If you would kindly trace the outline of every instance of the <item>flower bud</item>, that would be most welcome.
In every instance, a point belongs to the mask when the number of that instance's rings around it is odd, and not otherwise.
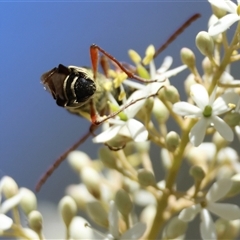
[[[109,149],[110,148],[103,147],[102,146],[99,150],[98,154],[100,159],[105,166],[111,169],[117,169],[117,158],[116,160],[112,153]]]
[[[193,52],[191,52],[193,51],[187,48],[182,48],[180,52],[182,63],[183,61],[183,64],[187,65],[189,69],[191,69],[195,68],[195,56]]]
[[[218,18],[220,19],[221,18],[226,15],[226,10],[219,8],[211,4],[213,14]]]
[[[165,99],[168,101],[169,101],[173,104],[179,101],[180,98],[179,93],[176,87],[175,87],[171,85],[169,86],[165,86],[164,91],[163,89]]]
[[[119,211],[122,215],[127,216],[129,215],[133,207],[132,201],[131,201],[130,197],[126,191],[122,189],[121,189],[119,190],[118,190],[115,196],[115,202],[117,207]]]
[[[82,181],[86,186],[88,190],[95,198],[99,199],[101,195],[100,186],[101,179],[99,173],[95,170],[92,168],[88,167],[84,167],[82,170],[81,175]]]
[[[72,220],[75,216],[77,212],[77,206],[74,200],[69,196],[64,196],[59,203],[59,209],[63,220],[67,228],[69,228],[69,226]]]
[[[211,62],[208,57],[205,57],[202,62],[202,67],[205,75],[209,75],[213,74],[213,67]]]
[[[176,150],[180,143],[180,138],[178,134],[179,133],[173,132],[175,131],[170,131],[166,136],[166,145],[168,150],[172,152],[174,152]]]
[[[232,179],[232,184],[231,188],[227,194],[226,197],[232,197],[238,195],[240,192],[240,173],[237,174],[236,173],[233,177],[232,175],[231,181]]]
[[[134,145],[138,153],[139,152],[140,154],[143,153],[149,152],[150,146],[150,141],[146,141],[144,142],[135,142]]]
[[[18,193],[18,186],[16,182],[15,183],[14,179],[8,176],[4,176],[1,180],[2,190],[3,193],[6,198],[10,198],[14,196]]]
[[[145,187],[150,186],[156,186],[156,181],[154,176],[153,173],[147,170],[143,169],[139,170],[138,171],[138,179],[140,184]]]
[[[41,234],[42,229],[43,225],[43,219],[41,213],[39,211],[33,210],[35,211],[30,212],[28,216],[28,222],[31,229],[32,229],[39,234]]]
[[[184,84],[185,92],[188,94],[186,95],[190,95],[190,89],[193,84],[196,84],[195,77],[193,73],[191,73],[191,75],[190,73],[184,82]]]
[[[135,191],[139,190],[140,187],[138,182],[132,180],[126,177],[124,177],[123,180],[122,186],[124,189],[126,191],[130,193],[137,192]]]
[[[87,207],[86,209],[89,216],[93,221],[101,226],[106,227],[108,227],[108,215],[106,211],[103,207],[101,203],[98,201],[95,201],[87,203]]]
[[[70,152],[67,158],[70,165],[75,171],[80,172],[84,166],[89,166],[91,162],[91,160],[87,154],[81,151],[76,150],[71,152]]]
[[[231,127],[233,128],[234,127],[238,125],[239,125],[240,119],[240,114],[237,112],[229,112],[223,117],[225,118],[223,118],[226,123]]]
[[[37,233],[31,229],[29,228],[21,228],[22,235],[26,237],[23,239],[29,239],[40,240],[40,239]]]
[[[80,240],[91,239],[95,239],[94,236],[93,229],[85,225],[90,225],[87,220],[81,217],[77,216],[75,216],[72,220],[69,227],[70,239],[76,239]]]
[[[156,206],[156,204],[150,204],[145,207],[141,213],[140,217],[140,221],[146,223],[148,227],[152,226],[152,224],[154,220],[153,216],[155,216],[157,211]]]
[[[217,149],[221,149],[227,146],[228,144],[228,142],[216,131],[213,135],[212,142],[216,145]]]
[[[185,222],[184,222],[177,217],[173,217],[168,223],[164,230],[164,236],[168,239],[176,239],[181,236],[185,234],[187,229],[188,224]]]
[[[193,166],[190,168],[190,170],[189,174],[194,178],[195,182],[200,182],[204,179],[205,175],[205,173],[201,167],[199,166],[195,166],[197,165]]]
[[[20,205],[25,214],[27,215],[32,211],[36,210],[37,208],[37,199],[34,193],[30,190],[26,188],[21,188],[20,190],[22,197],[20,203]]]
[[[159,123],[161,124],[166,122],[168,120],[169,116],[169,112],[165,105],[164,105],[160,99],[156,98],[154,99],[154,103],[153,107],[152,112],[158,122]]]
[[[239,219],[231,221],[220,218],[215,222],[215,224],[217,235],[217,239],[237,239],[237,238],[239,235],[240,224],[240,220]]]
[[[160,158],[162,162],[162,164],[166,171],[168,171],[172,165],[172,161],[171,160],[169,151],[165,148],[161,148],[160,153]]]
[[[196,45],[201,53],[206,56],[212,56],[214,49],[214,43],[212,38],[207,32],[203,31],[202,31],[198,33],[196,37]]]
[[[77,185],[69,185],[66,190],[66,193],[73,198],[77,205],[78,209],[85,209],[87,202],[92,201],[95,199],[89,192],[84,184],[79,184]]]

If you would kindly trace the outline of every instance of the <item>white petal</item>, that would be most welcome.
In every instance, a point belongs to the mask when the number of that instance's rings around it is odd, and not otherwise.
[[[209,106],[209,96],[207,91],[205,87],[200,84],[195,84],[191,86],[190,91],[191,96],[198,107],[204,110],[204,109],[208,104]]]
[[[239,141],[240,141],[240,126],[235,126],[235,128],[234,128]]]
[[[108,219],[109,223],[109,231],[112,236],[117,239],[119,237],[118,224],[118,213],[116,205],[114,201],[112,200],[110,203],[110,207]]]
[[[208,28],[212,25],[216,23],[218,21],[218,17],[217,19],[216,15],[212,14],[210,18],[209,19],[208,24]]]
[[[152,82],[154,83],[150,83],[145,86],[140,90],[135,91],[127,100],[125,104],[128,104],[137,100],[140,99],[145,98],[142,100],[140,100],[131,105],[127,108],[124,111],[128,117],[129,119],[134,117],[137,113],[143,106],[147,98],[153,95],[156,95],[160,89],[163,85],[163,83],[161,82]]]
[[[222,218],[231,221],[229,220],[233,220],[240,219],[240,209],[237,205],[224,203],[210,203],[207,207],[207,209],[216,215]]]
[[[238,94],[237,94],[233,92],[226,92],[221,96],[217,98],[214,102],[212,106],[213,112],[212,114],[215,115],[220,115],[230,110],[230,106],[229,108],[228,104],[233,104],[237,105],[239,97]]]
[[[152,79],[156,79],[155,75],[156,73],[156,68],[154,60],[153,60],[149,63],[149,67],[150,77]]]
[[[109,141],[115,137],[118,133],[122,127],[122,125],[117,125],[113,126],[109,128],[105,131],[101,133],[92,139],[93,142],[96,143],[103,143]]]
[[[23,239],[30,239],[39,240],[39,235],[33,230],[29,228],[23,228],[20,230],[24,233],[21,234],[27,237],[25,238]]]
[[[192,221],[199,212],[201,210],[201,206],[198,204],[197,205],[193,205],[187,208],[183,209],[180,213],[178,217],[179,219],[185,222],[189,222]]]
[[[215,229],[214,223],[207,209],[203,209],[201,212],[201,221],[202,219],[200,226],[200,230],[202,239],[207,240],[212,240],[217,239],[217,237]]]
[[[146,99],[145,99],[138,101],[130,106],[124,110],[125,114],[127,115],[129,119],[134,117],[137,113],[143,106],[145,103]],[[125,104],[128,104],[138,99],[142,98],[146,96],[145,91],[144,89],[135,91],[127,100]]]
[[[13,220],[7,216],[3,214],[0,214],[0,230],[3,230],[4,231],[10,228],[11,228],[12,224],[13,224]]]
[[[123,234],[120,239],[124,240],[129,239],[134,239],[136,240],[140,238],[144,233],[146,229],[146,225],[147,224],[143,223],[140,222],[136,224],[130,229]]]
[[[157,69],[157,73],[160,74],[164,73],[165,72],[171,67],[173,60],[174,59],[170,56],[166,56],[163,61],[162,66],[161,64],[160,68]]]
[[[207,128],[209,124],[209,119],[207,118],[202,118],[194,125],[189,134],[189,139],[192,144],[196,147],[200,145],[203,141],[206,131]]]
[[[227,12],[236,13],[236,11],[237,5],[231,1],[221,0],[208,0],[208,2],[217,7],[220,9],[227,11]]]
[[[150,205],[155,205],[157,204],[156,199],[153,194],[145,190],[141,189],[137,191],[136,190],[133,194],[133,197],[134,203],[139,204],[137,205],[142,206],[144,207]]]
[[[209,99],[209,104],[207,105],[213,106],[214,101],[215,101],[217,91],[217,87],[216,85],[212,92]]]
[[[240,18],[237,14],[231,13],[233,14],[228,14],[223,17],[216,23],[209,28],[208,32],[210,36],[214,36],[219,34],[225,31],[234,23],[240,20]]]
[[[163,87],[163,83],[157,82],[153,82],[155,83],[151,83],[146,86],[145,93],[145,97],[149,97],[151,95],[157,94],[159,90]]]
[[[167,79],[171,77],[176,75],[186,69],[188,67],[185,65],[181,65],[183,66],[180,66],[176,68],[170,70],[158,76],[157,74],[156,77],[158,81],[164,81],[162,80]]]
[[[182,116],[195,116],[197,117],[201,115],[202,111],[200,108],[189,103],[185,102],[178,102],[174,104],[173,105],[172,110],[176,113]]]
[[[128,129],[132,138],[136,142],[140,142],[147,141],[148,137],[148,132],[145,127],[142,123],[134,119],[131,119],[126,122],[126,126]]]
[[[214,127],[224,139],[230,142],[233,141],[234,135],[232,130],[228,124],[223,120],[220,117],[216,116],[212,116],[211,119],[211,121],[214,125]]]
[[[215,202],[217,201],[226,195],[229,191],[232,185],[232,181],[231,180],[226,178],[222,178],[213,184],[209,190],[206,196],[206,199],[210,202]]]
[[[5,213],[11,209],[19,204],[22,198],[23,194],[23,192],[19,192],[19,193],[12,197],[6,200],[1,204],[3,205],[0,205],[0,211],[1,213]]]

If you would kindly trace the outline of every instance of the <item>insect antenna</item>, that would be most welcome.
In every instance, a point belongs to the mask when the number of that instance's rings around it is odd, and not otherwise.
[[[154,55],[154,59],[155,58],[164,50],[181,34],[185,29],[200,17],[202,16],[198,13],[192,16],[179,27],[167,40],[164,44],[159,47],[158,50],[157,49]]]
[[[39,192],[41,188],[43,185],[52,174],[57,168],[66,158],[70,152],[74,150],[80,145],[86,141],[89,136],[93,135],[94,130],[96,130],[98,126],[92,124],[90,127],[88,132],[83,136],[75,143],[68,149],[58,158],[57,158],[54,162],[42,176],[37,183],[36,187],[35,188],[36,192]]]

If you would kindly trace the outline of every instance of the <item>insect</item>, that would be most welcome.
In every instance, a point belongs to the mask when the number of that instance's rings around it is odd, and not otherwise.
[[[97,126],[108,119],[115,116],[129,106],[143,99],[138,99],[124,106],[117,111],[106,115],[107,111],[107,102],[108,98],[102,83],[105,81],[109,81],[106,76],[98,72],[99,52],[100,52],[109,59],[122,71],[126,73],[128,78],[138,80],[136,81],[145,82],[146,80],[136,75],[127,67],[122,64],[115,58],[100,47],[94,44],[90,46],[90,52],[92,68],[86,68],[74,66],[69,66],[67,67],[62,64],[43,74],[41,80],[45,87],[52,95],[55,100],[57,105],[66,109],[70,112],[86,118],[91,121],[92,125],[87,133],[59,157],[40,179],[36,187],[36,191],[39,191],[41,187],[54,171],[68,155],[72,151],[85,141],[90,135],[92,135]],[[168,39],[155,53],[154,58],[161,52],[181,33],[195,20],[200,17],[200,14],[195,14],[190,18],[172,35]],[[102,64],[104,73],[107,73],[106,64]],[[146,82],[155,82],[154,79]]]

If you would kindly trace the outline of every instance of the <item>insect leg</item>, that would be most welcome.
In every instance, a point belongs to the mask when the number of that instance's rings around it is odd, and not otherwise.
[[[106,56],[116,64],[121,70],[127,74],[128,78],[137,80],[138,81],[146,83],[156,82],[159,80],[147,80],[136,75],[122,65],[118,60],[103,49],[97,45],[96,44],[92,44],[90,47],[90,54],[92,63],[93,73],[95,78],[97,73],[98,57],[98,51],[99,51]]]
[[[38,182],[35,188],[35,189],[38,193],[43,185],[55,170],[66,158],[70,152],[74,150],[80,145],[87,140],[87,138],[93,134],[93,132],[98,126],[92,124],[90,127],[88,132],[83,136],[73,145],[68,149],[57,159],[55,161],[43,175]]]

